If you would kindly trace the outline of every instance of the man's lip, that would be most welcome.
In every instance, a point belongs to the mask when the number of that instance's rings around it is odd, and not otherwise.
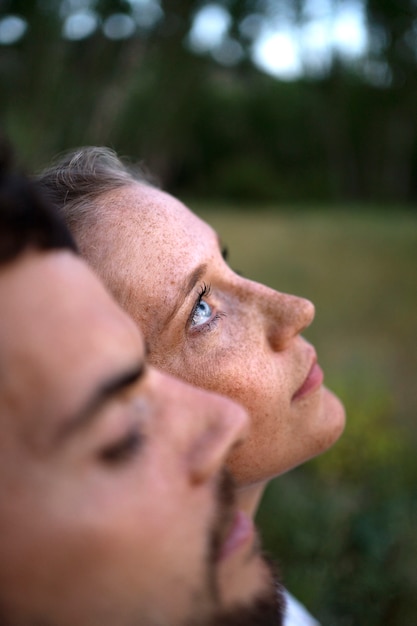
[[[304,381],[299,389],[295,393],[292,398],[292,400],[298,399],[314,391],[321,386],[323,382],[324,376],[323,372],[321,368],[318,364],[316,358],[315,358],[309,371]]]
[[[218,554],[218,560],[220,561],[228,557],[234,553],[243,545],[253,540],[255,532],[254,524],[252,518],[243,512],[241,511],[236,511],[228,532],[223,542]]]

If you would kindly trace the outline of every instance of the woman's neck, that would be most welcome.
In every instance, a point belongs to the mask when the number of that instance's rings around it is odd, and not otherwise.
[[[237,502],[239,509],[240,509],[252,517],[254,517],[256,513],[258,507],[265,488],[267,483],[267,482],[256,483],[256,484],[240,488],[237,492]]]

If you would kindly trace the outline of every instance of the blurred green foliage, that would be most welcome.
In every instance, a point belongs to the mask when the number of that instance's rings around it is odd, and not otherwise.
[[[278,289],[308,296],[316,305],[316,320],[304,335],[315,344],[325,375],[326,384],[343,399],[347,413],[347,425],[341,440],[327,453],[275,480],[269,485],[257,518],[266,547],[281,563],[286,585],[325,626],[402,626],[415,623],[417,612],[417,536],[415,530],[417,515],[417,437],[416,406],[417,339],[416,326],[417,296],[415,273],[417,262],[417,218],[401,211],[369,212],[360,207],[347,212],[336,206],[332,212],[322,211],[292,212],[283,208],[267,211],[254,207],[249,214],[223,207],[221,212],[195,203],[192,207],[214,225],[229,248],[231,265],[250,277],[265,282]]]
[[[288,84],[261,73],[250,60],[251,40],[244,36],[239,26],[246,17],[254,15],[268,23],[274,13],[291,14],[300,25],[308,25],[308,1],[280,0],[272,3],[255,0],[217,0],[230,14],[229,33],[243,53],[240,62],[232,67],[221,66],[209,55],[194,55],[185,44],[196,12],[209,1],[152,1],[160,10],[160,19],[147,29],[138,25],[130,37],[110,39],[104,33],[105,20],[111,15],[138,16],[147,2],[119,0],[5,0],[0,5],[0,19],[14,13],[28,21],[27,33],[13,45],[0,45],[0,118],[4,131],[11,137],[27,167],[36,169],[46,164],[57,152],[83,144],[108,145],[136,160],[144,160],[168,189],[176,193],[249,203],[253,201],[341,201],[414,202],[417,197],[417,101],[416,6],[414,0],[386,1],[359,0],[368,18],[369,50],[356,62],[330,51],[327,69],[318,74],[307,73],[299,80]],[[72,40],[61,36],[66,19],[84,7],[93,11],[98,27],[86,38]],[[340,2],[329,0],[329,12]]]

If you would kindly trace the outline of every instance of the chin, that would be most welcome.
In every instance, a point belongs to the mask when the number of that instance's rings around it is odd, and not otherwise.
[[[303,428],[301,446],[296,449],[293,455],[284,460],[288,462],[274,468],[275,472],[268,477],[268,479],[282,475],[322,454],[334,445],[343,433],[345,425],[345,410],[341,401],[333,392],[322,386],[311,395],[307,400],[310,404],[309,412],[303,415],[304,423],[298,422],[298,432],[293,433],[293,437],[297,436]]]
[[[345,409],[340,399],[335,394],[325,387],[322,387],[322,394],[321,418],[322,428],[322,445],[321,449],[317,451],[317,455],[329,449],[340,437],[344,431],[346,419]]]
[[[246,554],[244,559],[231,559],[231,563],[226,565],[219,574],[219,587],[221,602],[222,606],[227,610],[233,609],[233,607],[241,605],[250,604],[258,598],[265,594],[270,595],[271,591],[274,597],[278,597],[277,588],[281,577],[280,573],[275,566],[269,559],[260,553],[258,543],[256,543],[251,554]]]
[[[341,400],[332,392],[323,386],[304,400],[306,409],[302,415],[302,419],[298,416],[298,426],[292,435],[294,439],[303,427],[303,444],[287,456],[283,456],[279,446],[272,454],[271,449],[253,452],[257,445],[247,441],[242,445],[236,448],[228,460],[228,467],[235,478],[237,486],[243,493],[246,488],[259,488],[261,493],[268,481],[284,474],[327,451],[342,435],[345,425],[345,410]],[[272,440],[268,445],[274,445]],[[252,497],[249,493],[248,498]]]

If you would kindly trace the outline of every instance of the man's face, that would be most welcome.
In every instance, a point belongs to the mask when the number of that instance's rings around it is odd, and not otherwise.
[[[83,263],[68,252],[32,253],[0,269],[0,299],[3,305],[0,326],[0,531],[0,601],[2,625],[103,626],[246,624],[240,611],[249,619],[260,597],[268,596],[264,622],[272,625],[275,608],[272,575],[256,549],[254,529],[249,519],[235,509],[220,470],[229,451],[241,439],[248,424],[245,411],[228,400],[185,385],[146,366],[145,347],[136,325],[122,312]]]

